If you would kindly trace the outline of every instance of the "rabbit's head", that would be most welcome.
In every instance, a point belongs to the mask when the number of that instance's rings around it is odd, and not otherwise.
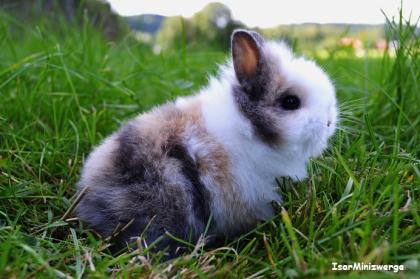
[[[332,136],[336,128],[337,114],[335,91],[334,86],[324,71],[312,61],[299,57],[295,57],[285,43],[267,42],[256,32],[243,30],[236,30],[232,36],[232,55],[233,65],[237,81],[233,87],[234,98],[241,113],[250,120],[255,134],[259,139],[274,148],[285,152],[289,152],[306,157],[318,156],[326,148],[328,139]]]

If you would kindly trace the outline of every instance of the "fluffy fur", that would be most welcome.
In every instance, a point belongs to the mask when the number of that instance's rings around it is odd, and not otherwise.
[[[194,96],[179,98],[174,102],[158,107],[131,120],[94,150],[86,161],[78,187],[80,191],[88,185],[90,190],[78,206],[77,213],[84,222],[104,236],[110,236],[114,229],[133,220],[130,226],[116,237],[115,241],[120,247],[142,234],[147,243],[157,240],[156,249],[166,249],[170,256],[174,256],[180,244],[166,235],[166,231],[179,238],[195,242],[203,232],[210,219],[209,235],[217,236],[234,236],[253,228],[257,222],[273,215],[271,200],[282,201],[276,190],[275,178],[280,176],[302,179],[306,176],[306,164],[311,157],[320,155],[327,145],[328,138],[334,133],[337,117],[334,87],[328,77],[314,62],[295,57],[284,43],[265,42],[257,33],[238,29],[232,36],[232,60],[221,67],[219,77],[211,77],[207,86]],[[286,110],[281,107],[281,99],[292,94],[301,100],[301,108],[294,110]]]

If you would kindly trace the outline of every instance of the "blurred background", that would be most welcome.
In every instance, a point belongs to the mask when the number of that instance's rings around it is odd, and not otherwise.
[[[227,0],[216,3],[203,0],[186,1],[162,0],[139,1],[131,0],[0,0],[0,278],[150,278],[254,278],[313,278],[339,275],[331,270],[331,262],[370,262],[378,264],[404,264],[416,279],[420,273],[420,205],[420,116],[419,112],[420,96],[420,0],[395,0],[239,1]],[[312,161],[309,167],[310,179],[279,189],[284,195],[284,207],[289,213],[264,224],[250,235],[219,251],[201,252],[187,261],[183,258],[167,267],[159,265],[158,257],[137,266],[137,253],[128,252],[115,257],[103,251],[108,244],[84,228],[76,218],[64,218],[73,202],[81,166],[91,149],[133,116],[183,95],[193,94],[207,83],[209,74],[215,74],[228,56],[231,31],[236,28],[249,28],[261,32],[265,38],[286,40],[294,50],[313,59],[328,73],[335,85],[340,108],[340,127],[322,159]],[[411,277],[407,272],[389,278]],[[391,274],[380,273],[375,279]]]
[[[107,40],[114,41],[129,37],[151,47],[155,53],[171,48],[183,46],[194,49],[228,50],[231,31],[236,28],[251,28],[262,33],[266,38],[286,40],[296,50],[304,52],[314,52],[318,55],[324,56],[331,52],[336,54],[375,55],[386,50],[391,51],[397,47],[397,37],[387,28],[386,21],[399,17],[400,1],[389,0],[375,1],[336,1],[330,0],[316,1],[275,1],[265,0],[248,2],[227,0],[216,2],[202,0],[196,1],[175,1],[163,0],[159,1],[99,0],[0,0],[0,8],[20,20],[36,24],[46,20],[66,21],[70,23],[82,24],[84,16],[96,28],[101,31]],[[420,1],[408,0],[403,3],[404,18],[411,18],[415,21],[420,16]]]

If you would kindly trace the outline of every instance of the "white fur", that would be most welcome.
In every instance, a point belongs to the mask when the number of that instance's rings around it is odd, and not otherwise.
[[[334,88],[328,77],[314,62],[294,57],[290,50],[282,43],[269,42],[265,44],[264,50],[266,54],[275,59],[286,82],[290,85],[295,85],[304,90],[307,97],[305,108],[288,115],[283,125],[282,136],[286,139],[283,145],[277,149],[273,149],[254,135],[250,121],[244,117],[238,109],[231,91],[232,86],[238,83],[231,63],[221,67],[221,73],[219,78],[210,78],[209,85],[200,92],[198,96],[202,103],[202,111],[207,131],[223,145],[230,159],[231,172],[233,176],[235,189],[244,203],[254,210],[256,219],[265,219],[272,216],[273,212],[270,204],[272,200],[280,201],[281,197],[276,190],[275,178],[282,176],[298,180],[307,177],[306,165],[310,157],[320,155],[325,148],[329,137],[334,133],[337,118],[335,94]],[[221,199],[216,198],[213,205],[213,214],[218,222],[223,224],[223,231],[229,231],[242,220],[231,220],[236,217],[229,215],[229,205],[222,204]],[[181,108],[188,99],[182,98],[177,101],[177,105]],[[330,126],[326,127],[329,120]]]
[[[267,50],[270,54],[278,59],[281,71],[288,84],[293,85],[297,85],[305,91],[306,100],[305,109],[298,110],[296,114],[291,114],[289,119],[284,122],[285,127],[284,131],[288,132],[289,144],[289,150],[296,152],[300,149],[302,155],[301,160],[307,161],[309,157],[319,156],[326,147],[328,139],[334,134],[337,122],[337,113],[335,91],[334,87],[329,78],[320,67],[313,62],[302,57],[294,57],[284,44],[271,42],[267,44]],[[330,126],[326,127],[327,121],[331,122]]]

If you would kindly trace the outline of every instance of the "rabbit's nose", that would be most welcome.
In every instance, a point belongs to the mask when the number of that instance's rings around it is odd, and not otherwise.
[[[330,127],[331,123],[332,123],[331,120],[328,120],[327,123],[327,127]]]

